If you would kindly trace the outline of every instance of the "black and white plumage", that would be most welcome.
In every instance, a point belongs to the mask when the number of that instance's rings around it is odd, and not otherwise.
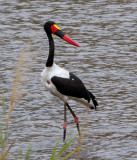
[[[68,103],[68,100],[74,100],[79,102],[91,108],[92,109],[96,109],[96,107],[98,104],[96,100],[94,95],[87,89],[86,88],[82,81],[75,75],[72,73],[60,67],[54,63],[54,41],[52,35],[53,33],[69,43],[78,47],[80,47],[80,46],[66,35],[55,23],[56,22],[49,21],[45,23],[44,28],[44,29],[47,34],[49,41],[49,53],[48,58],[46,64],[46,66],[41,74],[41,79],[43,84],[49,92],[61,99],[64,103],[64,126],[63,124],[64,132],[64,139],[65,141],[67,123],[66,122],[66,107],[68,107],[74,118],[77,125],[77,127],[80,135],[79,125],[78,122],[78,118],[72,110]]]

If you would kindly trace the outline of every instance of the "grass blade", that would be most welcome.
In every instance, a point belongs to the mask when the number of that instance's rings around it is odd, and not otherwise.
[[[59,143],[60,138],[59,137],[55,146],[50,160],[54,160],[56,149],[57,151],[57,147]]]
[[[62,147],[59,152],[55,157],[55,159],[58,159],[69,146],[75,138],[76,138],[77,134],[73,136],[71,140],[69,140],[69,142]]]
[[[16,140],[15,138],[12,142],[4,155],[4,160],[12,147]]]
[[[71,155],[77,151],[77,149],[74,150],[62,159],[60,160],[65,160],[71,156]]]
[[[25,160],[29,160],[30,158],[30,153],[32,145],[32,141],[29,146],[25,156]]]
[[[4,149],[5,147],[3,146],[5,146],[3,138],[3,134],[2,130],[1,121],[0,122],[0,143],[2,151],[1,155],[1,159],[3,157]]]
[[[6,113],[5,110],[5,105],[4,96],[4,92],[3,90],[2,99],[2,105],[4,118],[5,118]]]

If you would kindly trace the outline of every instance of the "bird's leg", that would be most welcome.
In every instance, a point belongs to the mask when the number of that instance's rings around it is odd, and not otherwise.
[[[78,118],[74,112],[71,108],[67,102],[66,104],[67,106],[74,118],[77,128],[79,135],[80,137],[81,135],[79,125]]]
[[[66,135],[67,123],[66,110],[66,102],[64,105],[64,123],[63,127],[64,131],[63,137],[63,141],[65,141]]]

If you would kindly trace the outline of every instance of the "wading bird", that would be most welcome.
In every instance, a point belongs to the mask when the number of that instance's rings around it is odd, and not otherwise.
[[[69,43],[75,46],[80,47],[76,42],[75,42],[68,36],[52,21],[49,21],[44,24],[44,29],[47,35],[49,42],[49,53],[48,58],[46,62],[46,65],[42,73],[41,74],[41,79],[43,84],[50,93],[59,98],[64,102],[64,122],[63,126],[64,132],[63,139],[65,142],[67,124],[66,111],[66,106],[70,111],[71,113],[74,118],[80,136],[80,132],[78,118],[75,114],[71,108],[68,103],[68,100],[73,100],[81,103],[91,108],[92,109],[96,109],[96,106],[98,106],[98,104],[96,100],[94,95],[87,89],[86,88],[83,83],[77,76],[70,72],[60,67],[54,63],[54,42],[52,34],[53,35],[54,34],[58,36]]]

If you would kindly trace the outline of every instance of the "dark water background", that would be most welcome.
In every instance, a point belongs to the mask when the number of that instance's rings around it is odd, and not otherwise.
[[[6,114],[10,103],[11,89],[13,84],[13,80],[15,76],[15,71],[20,54],[30,39],[35,41],[29,45],[28,51],[25,51],[26,56],[24,64],[33,65],[25,68],[27,68],[21,84],[22,92],[27,91],[28,93],[16,107],[12,113],[10,128],[11,130],[15,129],[10,138],[17,138],[14,146],[11,150],[15,155],[20,147],[21,154],[26,153],[26,150],[29,145],[31,140],[33,140],[31,159],[49,159],[58,137],[62,136],[63,114],[63,103],[45,90],[40,81],[40,75],[45,65],[45,61],[48,54],[48,41],[43,29],[43,25],[46,21],[51,20],[55,21],[61,29],[62,29],[82,47],[77,48],[66,43],[57,37],[55,37],[56,51],[55,62],[59,65],[73,72],[83,80],[88,89],[95,94],[100,105],[97,111],[91,111],[82,105],[72,101],[70,104],[75,112],[79,117],[83,131],[84,137],[82,141],[82,148],[79,159],[104,160],[137,160],[137,66],[137,0],[116,0],[108,1],[104,0],[82,1],[78,0],[74,1],[52,1],[34,0],[30,1],[24,0],[13,0],[9,1],[1,0],[0,5],[1,14],[0,15],[0,31],[1,35],[0,42],[0,92],[4,91]],[[72,116],[68,113],[68,134],[72,137],[77,131]],[[76,139],[68,150],[68,153],[78,145]],[[61,147],[63,144],[61,139],[59,146]],[[10,155],[10,159],[14,159],[14,155]],[[75,159],[75,153],[70,159]],[[1,115],[2,117],[2,108],[0,108]]]

